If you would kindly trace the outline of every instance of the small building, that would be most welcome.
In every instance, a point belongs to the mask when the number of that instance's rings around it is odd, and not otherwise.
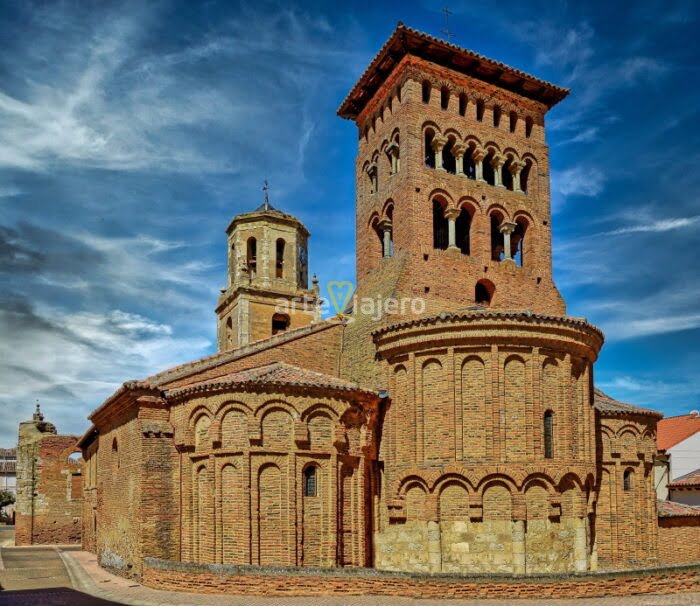
[[[700,505],[700,412],[695,410],[687,414],[662,419],[658,424],[657,445],[659,451],[658,460],[662,462],[657,473],[657,494],[659,498],[691,505]]]

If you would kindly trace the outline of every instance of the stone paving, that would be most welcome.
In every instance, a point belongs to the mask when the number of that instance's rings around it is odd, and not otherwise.
[[[0,606],[109,606],[115,604],[126,604],[136,606],[512,606],[700,606],[700,592],[660,596],[643,596],[623,598],[604,598],[569,600],[444,600],[376,597],[370,596],[279,598],[259,598],[228,596],[212,596],[161,591],[144,587],[135,582],[111,574],[100,568],[94,554],[58,547],[6,548],[0,551],[6,568],[0,571],[0,581],[9,591],[0,591]],[[23,591],[12,590],[21,586],[25,587]]]

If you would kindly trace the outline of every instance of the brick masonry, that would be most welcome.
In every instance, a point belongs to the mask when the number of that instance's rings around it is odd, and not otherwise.
[[[594,367],[604,336],[583,319],[569,317],[552,278],[548,148],[544,136],[545,102],[534,93],[519,94],[480,77],[407,53],[398,61],[355,115],[360,139],[356,165],[358,297],[422,299],[426,308],[420,313],[392,308],[377,320],[362,312],[360,305],[332,320],[314,321],[268,338],[269,307],[246,319],[253,342],[229,341],[220,328],[220,354],[124,385],[89,417],[94,427],[80,440],[85,459],[84,543],[105,565],[138,575],[157,587],[265,594],[278,592],[381,593],[418,596],[573,596],[685,590],[698,582],[697,568],[582,576],[572,574],[700,559],[693,547],[673,552],[661,541],[696,529],[695,521],[658,521],[652,475],[657,413],[608,400],[594,390]],[[262,302],[271,283],[270,244],[278,238],[279,219],[257,211],[230,230],[230,284],[217,309],[224,324],[239,301]],[[426,132],[528,164],[526,193],[426,166]],[[452,218],[463,208],[469,215],[469,250],[435,248],[433,240],[433,201]],[[240,291],[238,265],[247,228],[263,245],[255,267],[269,283],[249,283]],[[280,362],[296,368],[298,379],[235,381],[237,372]],[[523,265],[493,255],[507,244],[499,224],[520,228]],[[355,575],[269,572],[269,566],[375,568]],[[281,279],[290,297],[300,294],[307,285],[294,274]],[[284,220],[290,241],[306,236],[292,219]],[[491,301],[477,298],[476,283],[489,284]],[[511,575],[556,574],[527,582],[514,580]],[[307,470],[314,469],[313,494],[307,494]],[[484,577],[426,577],[447,574],[480,573]],[[394,242],[383,248],[378,233]],[[263,567],[229,569],[230,564]]]

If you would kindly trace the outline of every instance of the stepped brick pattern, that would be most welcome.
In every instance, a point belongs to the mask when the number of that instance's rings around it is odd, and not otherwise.
[[[307,288],[306,251],[308,233],[297,219],[273,209],[268,199],[254,212],[236,216],[228,230],[229,282],[217,306],[220,353],[123,386],[90,416],[92,426],[79,442],[85,459],[84,543],[104,565],[133,574],[156,587],[255,594],[370,593],[418,596],[572,596],[679,591],[698,585],[698,568],[659,570],[665,564],[700,560],[699,540],[673,551],[664,543],[698,527],[690,512],[659,518],[653,483],[657,412],[616,401],[594,388],[594,365],[603,344],[603,333],[583,319],[569,316],[552,277],[549,153],[544,134],[545,113],[569,91],[399,24],[342,105],[338,114],[357,123],[357,287],[354,300],[334,318],[320,321],[317,314],[318,285]],[[647,570],[596,576],[589,573],[627,568]],[[380,313],[366,311],[367,299],[382,305]],[[546,576],[524,582],[522,574]]]

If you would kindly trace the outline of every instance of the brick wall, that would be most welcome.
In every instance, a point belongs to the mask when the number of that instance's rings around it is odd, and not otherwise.
[[[688,562],[700,562],[700,517],[670,517],[658,519],[658,559],[661,564],[674,564]]]
[[[700,581],[700,565],[592,575],[561,575],[535,576],[528,579],[498,576],[419,575],[359,570],[327,571],[310,569],[303,571],[291,569],[262,570],[255,567],[217,567],[215,571],[211,567],[147,560],[144,570],[143,584],[161,590],[196,592],[200,593],[261,596],[332,596],[371,595],[396,597],[469,599],[496,598],[503,600],[523,598],[574,598],[676,593],[697,591]]]
[[[71,458],[78,450],[76,446],[77,437],[57,435],[54,428],[49,424],[28,422],[21,425],[18,446],[18,490],[15,540],[17,545],[44,544],[73,544],[81,542],[83,488],[82,459]]]

